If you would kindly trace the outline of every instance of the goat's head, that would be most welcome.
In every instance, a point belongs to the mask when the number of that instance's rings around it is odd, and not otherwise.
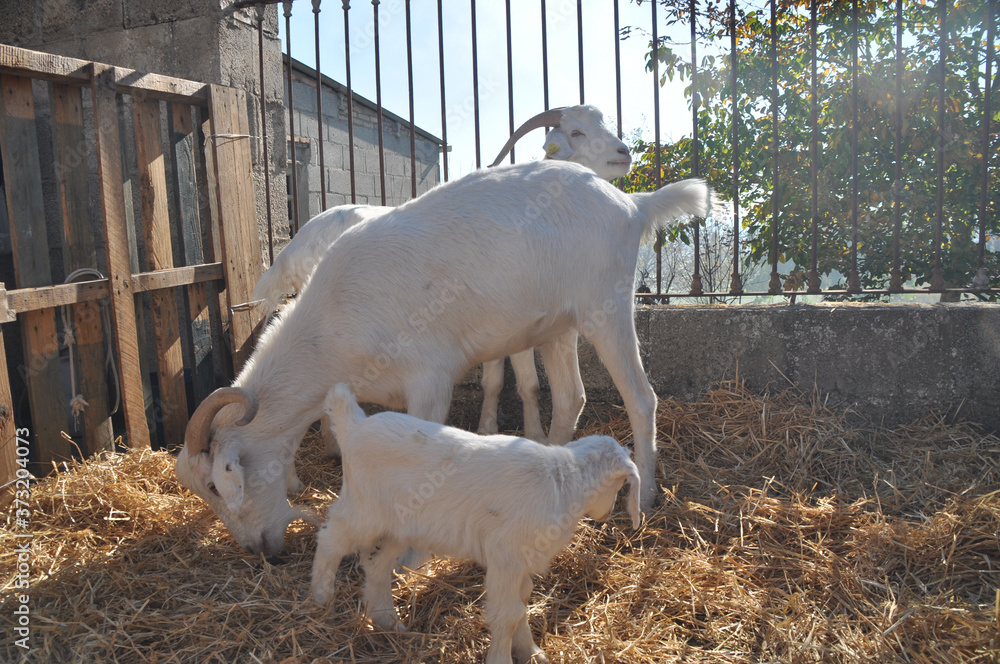
[[[639,504],[640,488],[640,480],[637,468],[629,456],[627,449],[623,447],[613,438],[606,436],[588,436],[569,443],[566,447],[572,449],[586,459],[586,464],[599,478],[595,488],[585,499],[585,514],[598,521],[605,521],[610,515],[613,509],[620,489],[626,481],[630,486],[625,506],[632,520],[633,528],[638,528],[641,521],[641,512]]]
[[[218,388],[199,405],[189,422],[185,434],[185,444],[177,457],[175,468],[179,482],[203,499],[212,509],[240,545],[252,553],[276,554],[283,546],[285,531],[290,521],[305,514],[290,505],[286,497],[286,470],[291,459],[280,459],[281,451],[259,446],[250,447],[243,443],[249,431],[242,429],[254,419],[258,408],[257,398],[251,391],[237,387]]]
[[[631,165],[631,158],[627,146],[605,125],[603,115],[595,106],[573,106],[553,109],[534,116],[519,127],[508,141],[492,165],[498,165],[519,139],[530,131],[540,127],[553,127],[546,136],[544,146],[546,158],[572,161],[591,168],[603,179],[609,180],[627,175]]]

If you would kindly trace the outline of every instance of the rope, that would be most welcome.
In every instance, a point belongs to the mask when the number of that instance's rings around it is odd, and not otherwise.
[[[74,420],[74,433],[80,433],[79,418],[89,404],[82,394],[77,392],[74,356],[75,334],[67,313],[68,307],[64,305],[61,309],[64,330],[63,343],[68,348],[72,397],[69,403]],[[118,410],[120,403],[120,387],[111,344],[107,343],[107,349],[105,365],[110,369],[115,385],[115,391],[116,399],[114,407],[108,414],[114,414]],[[70,273],[64,283],[71,283],[79,277],[84,275],[104,280],[104,275],[94,268],[80,268]],[[111,327],[108,312],[102,301],[101,306],[103,328],[110,331]]]

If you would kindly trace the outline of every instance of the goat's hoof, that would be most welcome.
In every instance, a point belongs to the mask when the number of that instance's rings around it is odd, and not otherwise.
[[[332,597],[332,592],[330,592],[321,586],[324,584],[313,584],[310,591],[311,597],[317,604],[326,605]]]
[[[537,649],[526,658],[522,660],[522,659],[515,657],[513,660],[519,664],[550,664],[550,660],[541,649]]]
[[[381,630],[399,633],[406,632],[407,628],[405,624],[398,619],[395,615],[391,616],[387,615],[389,611],[374,611],[370,617],[373,624]],[[393,614],[396,612],[393,609]]]

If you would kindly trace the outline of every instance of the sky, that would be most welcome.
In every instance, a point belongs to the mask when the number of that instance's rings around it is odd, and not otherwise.
[[[450,179],[476,168],[471,22],[471,0],[444,0],[445,78]],[[476,0],[476,11],[481,144],[482,165],[491,163],[509,136],[505,3],[501,0]],[[622,130],[627,140],[637,135],[652,141],[654,132],[654,84],[652,74],[645,70],[645,57],[650,41],[651,2],[619,1],[620,27],[635,26],[632,36],[621,41]],[[515,127],[544,109],[542,66],[541,12],[539,0],[511,0],[514,117]],[[609,0],[582,1],[584,46],[584,102],[601,108],[613,128],[616,118],[613,2]],[[437,4],[434,0],[412,0],[411,5],[415,124],[441,138],[441,109],[438,49]],[[573,0],[546,0],[550,108],[580,103],[577,27],[577,1]],[[385,109],[401,117],[409,117],[404,0],[381,0],[378,6],[382,104]],[[350,8],[352,87],[356,93],[371,100],[376,100],[373,6],[370,1],[355,1]],[[345,79],[343,3],[330,0],[320,6],[320,71],[343,84]],[[683,93],[685,83],[676,80],[657,90],[660,100],[661,140],[666,142],[690,134],[690,111]],[[315,68],[314,16],[310,2],[295,2],[291,22],[292,57]],[[517,162],[542,158],[543,130],[537,130],[520,141],[516,149]],[[666,27],[662,8],[658,8],[660,35],[669,34],[687,50],[688,29],[682,26]],[[282,49],[287,49],[282,10],[278,4]]]

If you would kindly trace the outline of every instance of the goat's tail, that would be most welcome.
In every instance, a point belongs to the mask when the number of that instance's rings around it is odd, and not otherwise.
[[[632,194],[632,198],[639,209],[646,217],[643,232],[644,238],[650,236],[673,220],[686,215],[707,216],[713,205],[713,194],[710,186],[703,179],[686,179],[665,186],[654,192]]]
[[[345,441],[365,418],[363,410],[359,407],[355,396],[349,384],[340,382],[329,391],[324,404],[324,409],[334,434],[339,442]]]
[[[258,280],[255,286],[251,298],[254,302],[260,300],[265,308],[265,315],[271,315],[283,302],[283,295],[287,289],[282,276],[280,267],[272,264],[262,275]]]

